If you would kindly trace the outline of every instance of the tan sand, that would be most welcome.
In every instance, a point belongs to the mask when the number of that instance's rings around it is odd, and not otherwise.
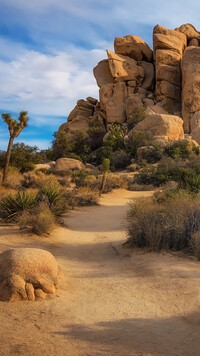
[[[148,196],[152,192],[128,192],[124,190],[117,190],[102,197],[100,201],[100,206],[82,208],[73,212],[64,220],[68,227],[57,228],[49,238],[41,238],[21,233],[16,227],[0,227],[0,252],[13,247],[38,247],[46,249],[53,253],[59,262],[66,276],[65,284],[55,297],[47,300],[34,302],[18,302],[10,303],[0,302],[0,355],[53,356],[91,356],[118,355],[122,356],[141,355],[164,355],[168,356],[179,355],[200,355],[200,265],[197,261],[175,255],[164,253],[158,254],[145,252],[138,250],[130,250],[121,246],[126,239],[123,223],[130,197],[138,198],[142,195]]]

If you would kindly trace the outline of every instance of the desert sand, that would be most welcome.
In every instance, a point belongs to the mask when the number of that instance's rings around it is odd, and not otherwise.
[[[200,355],[200,266],[199,262],[177,254],[159,253],[150,253],[136,249],[131,250],[121,245],[126,239],[124,222],[130,198],[136,199],[142,196],[149,196],[153,192],[130,192],[123,190],[117,190],[101,197],[99,206],[80,208],[67,215],[64,220],[65,226],[57,228],[50,237],[43,238],[23,233],[16,227],[5,226],[0,228],[0,252],[15,247],[34,247],[46,249],[56,257],[65,275],[65,280],[55,297],[34,302],[0,302],[0,355],[53,356],[91,356],[118,355],[122,356],[143,355],[192,355]]]

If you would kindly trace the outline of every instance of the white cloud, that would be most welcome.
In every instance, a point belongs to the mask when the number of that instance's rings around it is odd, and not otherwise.
[[[0,107],[5,108],[9,106],[10,110],[17,111],[25,109],[34,114],[59,115],[67,115],[69,111],[75,104],[77,99],[92,96],[98,97],[98,88],[94,79],[92,69],[97,63],[97,62],[105,57],[104,51],[100,50],[82,50],[70,47],[69,53],[59,52],[52,54],[45,54],[34,51],[30,51],[26,50],[18,55],[14,60],[6,61],[0,59],[0,76],[1,80],[0,93]]]

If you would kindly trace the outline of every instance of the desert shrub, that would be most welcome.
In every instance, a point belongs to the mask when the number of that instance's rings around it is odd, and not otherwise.
[[[199,153],[199,147],[195,146],[193,143],[186,140],[179,140],[169,145],[165,146],[164,150],[164,154],[172,158],[188,158],[191,154],[192,153],[198,155]]]
[[[85,206],[96,205],[98,202],[98,198],[99,192],[96,190],[92,190],[88,187],[80,187],[76,193],[75,197],[77,206]]]
[[[59,130],[59,131],[54,133],[54,138],[55,138],[52,143],[52,155],[54,160],[56,160],[61,157],[67,157],[68,154],[74,150],[74,145],[72,141],[69,138],[64,130]]]
[[[135,131],[131,131],[128,136],[128,138],[126,142],[126,147],[128,152],[130,153],[131,157],[135,157],[138,149],[139,148],[143,146],[152,146],[154,142],[153,135],[149,132]]]
[[[182,178],[182,179],[179,185],[181,188],[189,190],[190,192],[195,194],[199,192],[200,192],[200,176],[193,172],[188,172],[186,171]]]
[[[103,145],[109,152],[113,152],[126,149],[125,148],[124,142],[124,138],[127,132],[127,128],[121,124],[117,123],[113,123],[108,126],[108,131],[107,136],[103,143]]]
[[[200,260],[200,232],[198,232],[200,231],[196,232],[192,235],[191,244],[191,249],[193,252],[195,257],[199,260]]]
[[[48,234],[51,232],[55,225],[55,219],[53,214],[50,210],[47,204],[43,202],[37,206],[37,209],[32,209],[31,213],[23,212],[21,216],[18,218],[17,222],[21,229],[25,229],[26,228],[31,229],[32,232],[40,236],[43,235]]]
[[[17,193],[13,194],[9,194],[7,195],[1,200],[0,205],[0,215],[5,221],[9,221],[13,222],[17,220],[24,211],[29,212],[35,207],[36,203],[36,195],[23,191],[22,192],[18,191]]]
[[[139,171],[137,170],[141,167],[136,163],[132,163],[125,169],[129,172],[134,172]]]
[[[95,150],[102,146],[103,142],[103,138],[106,132],[106,130],[102,120],[99,120],[98,118],[94,118],[89,121],[89,127],[87,131],[88,137],[88,143],[91,149],[94,150]]]
[[[43,201],[46,202],[50,210],[56,218],[60,218],[69,208],[66,200],[61,191],[60,187],[57,182],[57,184],[51,184],[43,186],[38,193],[38,201],[41,202]]]
[[[38,148],[35,146],[31,147],[33,146],[26,145],[23,143],[15,143],[13,145],[11,154],[10,161],[11,166],[18,168],[18,170],[22,173],[29,171],[34,169],[35,165],[35,164],[40,162],[40,156]],[[0,167],[3,168],[5,163],[5,153],[4,151],[0,151]]]
[[[110,159],[111,167],[117,170],[124,169],[129,165],[130,161],[130,156],[123,150],[118,150],[120,151],[116,151],[112,153],[111,154]]]
[[[7,177],[6,182],[3,183],[4,187],[10,188],[13,189],[19,189],[21,187],[21,183],[22,175],[16,167],[10,166],[9,168]]]
[[[70,183],[71,181],[70,177],[69,177],[63,176],[65,177],[57,177],[57,180],[60,185],[64,187],[70,187]]]
[[[119,174],[109,173],[107,176],[105,185],[104,189],[104,193],[107,193],[113,190],[114,189],[118,189],[120,188],[127,189],[127,179]]]
[[[162,145],[154,143],[154,145],[152,146],[143,146],[138,148],[137,151],[136,157],[138,162],[145,161],[148,163],[155,163],[159,161],[163,156],[163,149]]]
[[[21,183],[22,187],[27,188],[39,188],[45,185],[53,184],[57,184],[57,179],[55,175],[51,174],[47,174],[43,172],[39,171],[35,171],[33,172],[29,172],[24,174],[21,180]]]
[[[129,211],[127,220],[128,222],[127,228],[129,236],[128,244],[132,246],[136,246],[141,248],[146,247],[155,251],[160,251],[161,249],[172,250],[186,250],[184,251],[195,253],[194,242],[194,238],[195,234],[200,232],[200,209],[199,198],[194,199],[190,195],[183,197],[180,195],[167,200],[162,203],[147,199],[143,199],[136,202],[132,205]],[[198,246],[198,240],[195,246]]]
[[[86,185],[86,182],[89,174],[84,170],[74,170],[72,173],[72,180],[76,185],[77,186],[82,186]]]
[[[147,117],[146,113],[146,109],[144,107],[140,107],[136,109],[135,109],[133,113],[127,117],[127,119],[128,129],[130,130],[137,124],[141,121],[145,119]]]
[[[129,180],[127,189],[131,191],[151,191],[155,190],[155,187],[152,185],[143,185],[135,183],[131,181],[130,182]]]
[[[156,166],[151,165],[147,165],[136,177],[136,182],[140,184],[151,184],[155,186],[159,186],[164,184],[167,182],[172,181],[183,182],[186,176],[197,175],[199,174],[199,162],[195,165],[188,160],[174,159],[167,157],[159,162]]]

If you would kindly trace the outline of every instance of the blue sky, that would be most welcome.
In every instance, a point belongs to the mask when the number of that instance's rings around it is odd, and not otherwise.
[[[105,0],[38,0],[31,1],[23,0],[0,0],[0,112],[8,112],[17,117],[21,110],[28,111],[30,119],[28,128],[24,130],[15,142],[23,141],[27,144],[36,145],[41,149],[49,147],[53,138],[52,134],[58,129],[60,124],[66,121],[68,115],[75,105],[77,100],[89,96],[98,97],[98,88],[92,74],[92,68],[102,59],[106,58],[106,48],[112,49],[115,37],[131,34],[140,35],[151,47],[152,43],[152,29],[158,23],[169,28],[175,28],[188,21],[198,28],[200,8],[200,2],[193,0],[189,2],[184,0],[163,2],[159,0],[117,0],[113,1]],[[0,121],[0,150],[6,148],[9,135],[6,125]]]

